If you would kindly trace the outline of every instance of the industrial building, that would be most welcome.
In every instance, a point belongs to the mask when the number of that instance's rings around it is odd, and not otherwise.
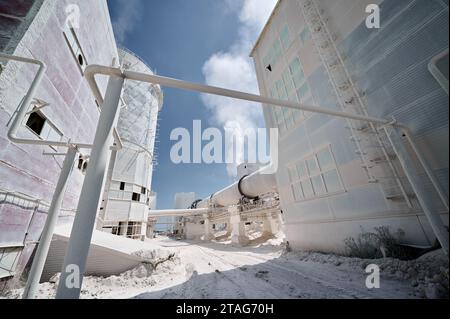
[[[261,95],[329,110],[383,118],[409,127],[419,152],[408,147],[407,154],[413,158],[415,175],[419,176],[426,196],[434,206],[433,210],[448,225],[449,126],[448,121],[448,1],[387,0],[381,1],[306,0],[296,1],[279,0],[251,54],[255,64]],[[408,144],[407,135],[395,140],[390,131],[370,123],[323,114],[316,114],[294,109],[264,105],[264,114],[267,127],[280,129],[279,168],[276,177],[285,223],[285,233],[292,248],[299,249],[329,251],[343,251],[345,239],[380,226],[388,226],[393,233],[400,229],[404,231],[403,243],[421,246],[433,246],[436,238],[399,159],[396,143]],[[366,8],[369,4],[378,4],[381,14],[381,28],[368,28]]]
[[[154,222],[152,218],[149,223],[149,209],[155,208],[156,196],[152,191],[152,177],[155,163],[155,142],[157,134],[158,114],[162,107],[163,101],[163,95],[160,86],[130,81],[125,84],[123,90],[123,106],[119,115],[118,132],[122,140],[123,146],[121,150],[112,152],[109,168],[106,180],[104,196],[97,220],[97,229],[128,238],[143,240],[147,237],[152,237]],[[153,74],[152,70],[136,55],[125,49],[119,49],[119,56],[121,64],[125,69],[144,73]]]
[[[138,71],[151,72],[150,68],[132,53],[124,49],[118,50],[106,1],[75,0],[67,1],[38,0],[34,1],[3,1],[0,5],[0,53],[42,61],[47,67],[22,123],[18,123],[19,127],[17,135],[32,142],[25,144],[12,142],[9,134],[20,107],[37,71],[37,67],[26,62],[0,60],[0,282],[0,292],[15,285],[17,281],[26,279],[33,255],[40,240],[64,160],[67,148],[64,144],[75,143],[86,147],[79,147],[67,184],[57,222],[73,221],[91,155],[89,146],[93,141],[99,119],[101,101],[94,96],[85,78],[85,69],[92,64],[118,66],[121,61],[124,68]],[[113,152],[108,183],[98,217],[97,226],[110,232],[138,239],[152,236],[152,229],[147,230],[147,225],[156,221],[148,216],[148,209],[155,206],[155,195],[151,190],[157,120],[163,97],[161,90],[158,85],[139,85],[130,81],[126,84],[122,96],[122,110],[118,125],[123,145],[122,150]],[[102,77],[97,80],[98,87],[103,95],[106,90],[107,78]],[[61,147],[43,145],[47,141],[61,142]],[[82,14],[76,9],[83,8]]]
[[[175,218],[174,231],[188,239],[214,240],[219,229],[234,244],[245,245],[250,242],[248,232],[257,228],[265,239],[284,231],[292,249],[342,253],[345,239],[380,226],[403,231],[402,244],[430,248],[438,240],[448,254],[448,3],[443,0],[354,0],[279,0],[252,52],[261,96],[157,76],[142,58],[125,49],[117,49],[106,1],[75,0],[69,1],[38,0],[0,3],[0,10],[0,153],[0,292],[25,276],[34,258],[30,272],[37,278],[25,290],[25,297],[33,297],[42,272],[46,280],[61,270],[61,282],[66,282],[70,272],[66,266],[77,265],[81,274],[114,275],[136,266],[145,260],[135,254],[153,234],[156,218]],[[279,129],[278,167],[243,164],[238,168],[239,180],[201,200],[196,200],[195,193],[178,193],[175,198],[175,210],[156,211],[156,195],[152,190],[158,118],[164,100],[160,85],[262,103],[267,127]],[[383,13],[382,28],[368,28],[366,6],[375,3]],[[79,298],[81,288],[58,285],[57,298]],[[71,21],[73,7],[83,7],[82,24]],[[56,210],[58,221],[70,221],[72,225],[55,229],[50,221]]]

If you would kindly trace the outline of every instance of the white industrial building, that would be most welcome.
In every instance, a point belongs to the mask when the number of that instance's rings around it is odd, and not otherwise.
[[[251,54],[254,59],[261,95],[277,99],[348,113],[395,120],[409,128],[419,151],[414,153],[410,145],[403,154],[413,157],[414,168],[407,173],[421,179],[421,196],[430,198],[433,213],[440,214],[444,224],[448,225],[449,128],[448,123],[448,41],[448,2],[442,1],[386,0],[382,1],[306,0],[295,1],[279,0]],[[291,247],[298,249],[329,251],[343,251],[344,239],[383,225],[389,227],[393,233],[401,228],[405,232],[404,243],[422,246],[433,246],[436,237],[399,160],[399,145],[409,145],[406,134],[397,138],[382,127],[361,121],[305,112],[289,108],[264,105],[264,113],[267,127],[280,129],[279,167],[276,177],[285,223],[285,232]],[[366,25],[366,6],[377,3],[382,13],[382,29],[369,29]]]
[[[150,68],[132,53],[117,47],[106,1],[76,0],[71,1],[38,0],[34,1],[2,1],[0,8],[0,147],[0,293],[26,279],[37,247],[42,247],[35,277],[39,280],[47,254],[46,250],[51,249],[44,273],[52,266],[60,267],[65,254],[65,248],[61,250],[61,243],[66,244],[71,231],[52,239],[54,224],[50,225],[48,220],[55,220],[59,224],[73,222],[82,188],[91,159],[91,148],[100,116],[102,100],[107,88],[107,77],[97,78],[96,85],[99,94],[95,96],[87,80],[86,69],[93,64],[118,67],[120,61],[124,69],[151,73]],[[121,100],[121,113],[113,135],[111,165],[105,179],[107,185],[97,218],[97,227],[119,235],[137,239],[152,237],[152,225],[156,220],[148,217],[149,208],[155,208],[156,198],[151,183],[155,159],[154,152],[158,115],[164,98],[159,86],[126,81]],[[50,217],[51,207],[59,193],[61,201]],[[68,175],[62,187],[59,178],[64,172]],[[34,91],[29,105],[24,104],[33,87]],[[100,253],[91,258],[107,257],[101,248]],[[22,111],[26,112],[21,120],[17,120]],[[112,253],[126,259],[133,257]],[[103,237],[97,234],[94,238]]]
[[[51,140],[66,142],[70,140],[87,144],[92,143],[100,111],[98,104],[84,77],[84,69],[91,64],[110,65],[119,58],[106,1],[77,0],[65,1],[38,0],[34,1],[2,1],[0,7],[0,53],[41,60],[47,65],[47,69],[37,90],[26,117],[18,132],[19,137],[38,141]],[[27,266],[40,238],[61,169],[64,157],[50,154],[65,152],[67,148],[15,143],[8,139],[8,133],[19,105],[30,86],[38,68],[27,63],[11,61],[1,61],[0,74],[0,281],[0,293],[8,284],[19,280]],[[62,204],[60,216],[74,216],[85,172],[82,166],[75,165]],[[66,10],[69,3],[83,9],[81,22],[76,28],[68,23]],[[104,93],[107,81],[99,78],[98,86]],[[89,150],[82,149],[83,156],[89,156]]]
[[[152,191],[152,177],[155,163],[155,143],[157,134],[158,114],[162,107],[163,99],[161,88],[157,85],[128,81],[123,87],[123,105],[119,117],[117,128],[123,143],[123,149],[112,152],[103,200],[97,220],[97,228],[113,234],[134,239],[144,239],[148,237],[152,237],[154,221],[149,221],[149,210],[155,206],[156,196]],[[120,64],[127,70],[152,74],[152,70],[136,55],[125,49],[119,49]]]

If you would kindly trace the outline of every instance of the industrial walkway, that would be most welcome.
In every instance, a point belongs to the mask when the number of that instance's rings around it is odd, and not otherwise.
[[[241,248],[223,244],[213,243],[176,242],[165,239],[160,239],[159,244],[168,248],[178,251],[182,264],[187,268],[183,278],[177,276],[170,278],[171,286],[164,288],[152,287],[150,291],[139,295],[135,298],[178,298],[182,299],[199,298],[221,298],[225,299],[258,298],[403,298],[412,298],[413,289],[408,282],[400,282],[382,278],[381,289],[369,290],[365,287],[366,275],[363,268],[354,269],[332,264],[323,264],[318,262],[302,261],[289,254],[282,256],[282,248],[272,246],[265,246]],[[178,280],[183,282],[175,284]]]

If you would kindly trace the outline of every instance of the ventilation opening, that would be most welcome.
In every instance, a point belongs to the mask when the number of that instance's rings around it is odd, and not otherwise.
[[[140,202],[140,194],[136,193],[133,193],[132,197],[132,201]]]
[[[272,72],[272,66],[270,64],[265,68],[268,70],[271,72]]]
[[[30,115],[26,125],[28,127],[34,132],[38,135],[40,136],[44,127],[46,120],[43,116],[36,112],[35,112]]]
[[[80,66],[84,66],[84,59],[82,55],[80,53],[78,56],[78,61],[80,65]]]

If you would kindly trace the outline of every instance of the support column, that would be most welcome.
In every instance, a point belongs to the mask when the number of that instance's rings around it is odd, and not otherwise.
[[[232,244],[242,245],[246,245],[249,243],[249,239],[246,235],[245,230],[245,222],[243,222],[241,218],[239,209],[237,207],[233,207],[231,208],[230,209],[230,214],[231,234],[231,238]]]
[[[113,143],[113,129],[117,123],[119,111],[120,98],[125,78],[110,77],[95,137],[89,165],[79,200],[77,211],[68,245],[59,283],[56,296],[57,299],[79,299],[89,249],[96,217],[99,207],[104,185],[107,168],[111,153],[111,147]]]
[[[263,235],[266,236],[274,236],[280,231],[278,214],[274,213],[268,213],[265,218],[263,222]]]
[[[205,220],[204,221],[204,234],[205,232],[204,239],[205,241],[209,241],[213,239],[214,237],[213,233],[212,232],[212,225],[210,220],[208,216],[209,215],[204,215]]]
[[[25,299],[35,299],[39,283],[45,264],[55,228],[63,201],[69,178],[73,168],[76,156],[78,152],[77,148],[73,146],[68,148],[68,152],[65,158],[55,190],[42,234],[38,244],[37,250],[35,255],[22,298]]]

